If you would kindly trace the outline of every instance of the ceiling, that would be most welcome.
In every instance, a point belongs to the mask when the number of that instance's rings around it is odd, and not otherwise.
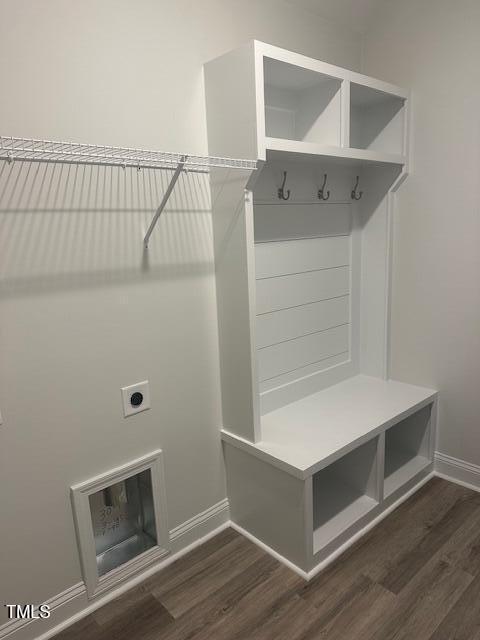
[[[363,32],[367,30],[371,18],[375,9],[379,7],[384,0],[286,0],[289,4],[309,10],[327,19],[343,24],[356,31]]]

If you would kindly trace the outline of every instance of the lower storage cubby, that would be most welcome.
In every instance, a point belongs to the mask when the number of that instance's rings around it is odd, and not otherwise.
[[[315,554],[365,515],[378,504],[377,459],[377,437],[347,454],[313,476],[313,553]]]
[[[428,405],[390,428],[385,432],[385,465],[384,496],[388,497],[431,463],[430,450],[431,418],[432,405]]]

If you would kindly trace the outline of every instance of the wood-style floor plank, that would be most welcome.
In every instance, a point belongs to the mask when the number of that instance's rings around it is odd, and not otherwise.
[[[297,594],[282,601],[273,613],[269,616],[262,617],[257,626],[250,634],[249,640],[297,640],[304,637],[305,631],[305,620],[314,620],[317,615],[317,611]]]
[[[209,557],[208,562],[198,563],[192,571],[185,571],[183,576],[178,576],[178,579],[167,581],[166,585],[161,582],[151,588],[151,593],[164,604],[174,617],[178,618],[225,584],[252,564],[258,561],[266,553],[244,537],[240,536]]]
[[[384,587],[395,593],[399,593],[429,560],[434,555],[447,543],[460,527],[464,526],[465,521],[473,510],[477,511],[480,504],[480,493],[471,492],[470,496],[458,500],[433,527],[429,528],[425,534],[415,547],[404,551],[396,563],[390,567],[388,575],[381,581]]]
[[[108,640],[112,639],[119,640],[157,640],[163,631],[174,623],[174,618],[160,602],[149,593],[144,598],[136,602],[135,606],[129,608],[123,612],[112,618],[100,626],[102,634],[102,640]]]
[[[204,545],[200,546],[167,567],[158,574],[153,575],[144,583],[149,590],[159,595],[188,582],[206,571],[213,571],[216,566],[223,563],[235,550],[244,548],[246,540],[235,531],[228,528],[215,537],[211,539]]]
[[[55,636],[55,640],[83,640],[86,638],[92,638],[96,640],[101,640],[101,629],[91,615],[89,615],[66,629]]]
[[[270,575],[236,602],[235,606],[224,616],[209,627],[194,636],[195,640],[246,640],[263,621],[271,616],[289,599],[294,596],[302,581],[300,577],[284,566],[278,563]]]
[[[469,574],[455,568],[440,559],[425,566],[397,598],[396,605],[393,612],[388,616],[376,621],[375,630],[371,640],[395,640],[428,639],[465,591],[473,579]]]
[[[326,640],[341,639],[346,637],[359,638],[366,630],[369,637],[372,620],[383,618],[396,604],[395,596],[367,577],[360,574],[353,585],[344,591],[339,592],[336,599],[330,598],[324,601],[316,607],[318,614],[306,629],[301,640],[314,640],[319,637]]]
[[[437,628],[429,640],[478,640],[480,637],[480,577],[478,577],[468,586],[463,595],[450,610],[448,614]]]
[[[55,637],[59,640],[480,640],[480,494],[435,477],[318,576],[308,583],[236,532],[228,529],[115,600]]]
[[[248,567],[241,573],[235,576],[215,592],[210,594],[190,609],[187,614],[180,617],[173,626],[163,633],[160,640],[182,640],[186,638],[194,638],[203,633],[232,611],[243,598],[266,580],[278,567],[278,562],[265,553],[259,560]]]

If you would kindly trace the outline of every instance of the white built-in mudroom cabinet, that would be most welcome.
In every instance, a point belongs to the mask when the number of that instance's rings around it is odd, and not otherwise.
[[[408,174],[409,96],[404,89],[256,41],[208,63],[205,68],[209,154],[258,160],[257,171],[212,172],[212,192],[222,379],[223,427],[222,435],[232,522],[282,556],[305,574],[311,575],[427,478],[433,467],[437,396],[436,391],[389,379],[391,253],[395,196]]]

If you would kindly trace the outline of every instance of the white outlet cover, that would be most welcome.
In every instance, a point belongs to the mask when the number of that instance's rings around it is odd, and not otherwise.
[[[145,381],[132,385],[121,388],[124,416],[125,418],[143,411],[150,409],[150,402],[149,383],[147,379]],[[132,405],[131,400],[133,393],[141,393],[143,397],[142,403],[136,406]]]

